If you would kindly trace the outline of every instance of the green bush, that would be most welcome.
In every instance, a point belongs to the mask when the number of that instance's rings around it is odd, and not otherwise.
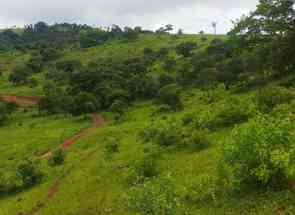
[[[217,115],[215,121],[216,127],[224,127],[242,123],[245,122],[258,111],[256,111],[256,106],[252,100],[247,98],[245,99],[240,99],[233,97],[228,97],[223,103],[219,105],[220,110],[221,109]]]
[[[73,98],[73,102],[72,107],[70,110],[71,114],[75,115],[73,116],[78,116],[82,114],[88,113],[92,113],[100,109],[100,104],[99,102],[93,94],[85,92],[81,92]]]
[[[42,175],[36,163],[34,163],[31,161],[24,161],[24,162],[20,164],[17,168],[16,174],[17,176],[20,180],[22,184],[21,187],[26,188],[35,185],[35,184],[40,182],[42,178]]]
[[[130,209],[136,213],[144,215],[170,215],[185,214],[184,212],[183,205],[180,199],[175,190],[175,186],[174,185],[169,177],[164,177],[154,181],[149,181],[137,187],[133,187],[129,193],[128,200],[128,205]]]
[[[196,150],[202,150],[207,148],[210,146],[210,142],[208,138],[209,133],[205,130],[193,130],[189,129],[187,130],[186,130],[184,135],[183,136],[182,141],[184,145],[184,146],[189,147]]]
[[[123,113],[127,108],[128,107],[127,103],[121,100],[115,100],[112,104],[110,108],[111,111],[118,114],[123,114]]]
[[[0,175],[0,196],[5,196],[16,193],[19,189],[19,180],[13,175],[8,175],[7,173],[4,175]]]
[[[187,192],[185,196],[186,200],[187,200],[194,203],[208,203],[214,201],[216,201],[217,197],[218,190],[217,181],[214,177],[207,175],[203,175],[199,176],[191,182],[190,183],[186,188]]]
[[[170,146],[175,145],[179,143],[181,143],[181,136],[182,128],[180,123],[176,122],[172,120],[166,121],[159,121],[157,125],[153,124],[148,127],[141,132],[141,135],[144,141],[149,142],[153,142],[161,146]]]
[[[170,106],[174,109],[176,110],[181,108],[182,107],[182,103],[179,96],[179,90],[178,86],[174,84],[170,84],[165,86],[160,89],[158,95],[158,99],[161,103],[166,104]]]
[[[182,122],[184,126],[186,126],[192,123],[193,123],[194,119],[194,114],[192,113],[186,113],[182,118]]]
[[[292,91],[285,88],[279,87],[269,87],[262,90],[261,89],[257,95],[257,103],[258,107],[261,112],[265,112],[267,113],[272,111],[277,105],[285,103],[289,103],[291,100],[295,99],[295,95]]]
[[[120,142],[119,139],[112,137],[108,138],[105,142],[105,153],[108,155],[115,153],[118,153],[119,151],[120,146]]]
[[[294,128],[292,120],[289,118],[274,118],[269,116],[259,115],[256,118],[252,119],[249,123],[233,130],[233,141],[230,143],[226,143],[224,151],[225,163],[232,168],[234,189],[241,190],[248,188],[256,189],[258,188],[265,189],[269,187],[272,188],[280,188],[285,185],[287,180],[294,175],[295,168],[294,163],[295,149],[294,142],[295,140],[292,131]]]
[[[28,80],[31,76],[33,72],[28,66],[24,65],[18,65],[20,66],[16,66],[10,74],[8,78],[9,81],[16,85],[20,85],[25,84],[29,81]]]
[[[131,167],[129,172],[128,179],[129,184],[134,185],[136,185],[144,183],[144,182],[153,178],[154,178],[159,175],[160,171],[157,165],[156,159],[158,159],[153,155],[155,154],[148,153],[150,154],[145,154],[142,158],[134,163]]]
[[[65,152],[61,149],[57,149],[59,150],[54,151],[51,157],[49,158],[48,163],[51,166],[55,166],[62,165],[64,163],[65,159]]]

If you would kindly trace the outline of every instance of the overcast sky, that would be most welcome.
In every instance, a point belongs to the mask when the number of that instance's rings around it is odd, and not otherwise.
[[[0,0],[0,28],[15,26],[13,25],[22,26],[29,23],[34,23],[41,20],[49,23],[62,22],[73,22],[98,26],[107,26],[113,24],[117,24],[121,26],[142,26],[148,29],[155,29],[163,25],[172,23],[177,28],[181,28],[188,33],[195,33],[203,30],[208,33],[212,33],[211,21],[218,21],[218,33],[225,33],[232,27],[231,20],[239,18],[242,14],[246,14],[251,10],[255,9],[258,0]]]

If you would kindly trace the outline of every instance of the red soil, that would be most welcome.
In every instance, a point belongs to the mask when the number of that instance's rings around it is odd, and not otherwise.
[[[6,95],[0,95],[0,99],[5,101],[8,102],[15,103],[17,105],[24,107],[34,106],[37,105],[41,98],[36,96],[24,96]]]
[[[105,122],[105,120],[101,115],[97,114],[93,114],[92,117],[92,126],[79,132],[70,138],[64,141],[59,147],[60,149],[65,150],[82,138],[86,136],[97,128],[103,126]],[[52,155],[52,151],[50,151],[45,154],[44,154],[39,158],[43,159],[47,159],[48,158]]]
[[[92,117],[93,122],[91,127],[81,131],[77,134],[67,140],[62,144],[58,147],[64,150],[66,149],[75,143],[80,139],[86,136],[97,128],[101,127],[105,124],[105,120],[101,115],[97,114],[93,114]],[[39,202],[36,205],[27,215],[33,215],[39,212],[50,200],[54,198],[57,193],[59,189],[60,184],[63,178],[66,177],[75,166],[72,166],[63,174],[57,178],[49,189],[47,194],[44,200]],[[41,155],[41,159],[45,159],[50,157],[52,155],[52,151],[49,151],[49,152],[42,156]],[[85,160],[92,156],[94,153],[92,152],[84,157],[82,160]]]

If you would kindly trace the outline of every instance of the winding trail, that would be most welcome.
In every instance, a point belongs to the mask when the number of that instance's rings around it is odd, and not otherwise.
[[[42,208],[46,206],[49,201],[55,197],[59,189],[62,179],[66,177],[77,165],[71,165],[64,173],[56,178],[43,199],[40,199],[36,204],[30,211],[29,213],[17,213],[20,215],[33,215],[39,212]],[[88,128],[82,130],[68,139],[63,142],[58,148],[63,150],[67,149],[78,141],[93,132],[98,128],[103,126],[106,122],[104,118],[100,114],[94,113],[92,115],[92,125]],[[35,96],[27,96],[5,95],[0,95],[0,100],[13,103],[21,107],[30,107],[38,105],[39,101],[40,101],[41,97]],[[49,158],[52,154],[54,150],[51,150],[45,154],[38,158],[41,159],[45,159]],[[85,160],[89,158],[94,154],[95,154],[96,150],[89,153],[81,159],[81,161]]]

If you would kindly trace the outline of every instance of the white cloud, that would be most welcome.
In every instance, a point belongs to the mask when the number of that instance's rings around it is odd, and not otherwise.
[[[169,23],[173,24],[178,28],[182,28],[189,32],[196,32],[202,29],[207,31],[211,31],[210,23],[213,21],[218,21],[218,28],[220,33],[224,33],[230,29],[230,20],[235,19],[254,8],[258,0],[162,0],[92,0],[4,0],[0,0],[0,27],[16,25],[22,25],[26,23],[33,23],[42,20],[50,23],[59,22],[71,22],[84,23],[98,26],[105,25],[118,24],[122,26],[129,25],[133,26],[138,25],[148,28],[155,28],[161,25]]]

